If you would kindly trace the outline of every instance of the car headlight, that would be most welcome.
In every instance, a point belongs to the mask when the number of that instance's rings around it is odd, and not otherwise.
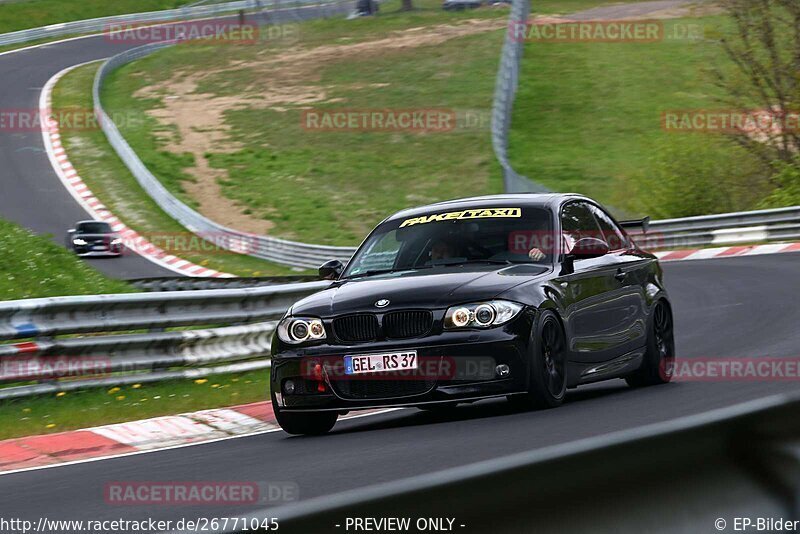
[[[467,304],[449,308],[445,314],[444,325],[445,329],[472,328],[489,328],[505,324],[515,317],[524,307],[520,304],[503,300],[493,300],[489,301]]]
[[[283,342],[291,344],[299,344],[308,341],[315,341],[327,338],[324,326],[320,318],[297,317],[286,317],[280,321],[277,331],[279,337]]]
[[[122,243],[122,239],[120,238],[116,238],[112,240],[110,244],[113,245],[121,245]]]
[[[73,238],[73,243],[76,245],[82,246],[87,244],[87,242],[83,239],[79,238],[75,238],[74,240]]]

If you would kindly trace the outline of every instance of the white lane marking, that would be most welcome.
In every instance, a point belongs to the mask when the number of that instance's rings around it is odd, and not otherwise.
[[[732,247],[717,247],[715,248],[701,249],[684,258],[677,261],[692,259],[707,259],[716,257],[717,255],[726,251]]]
[[[113,441],[143,450],[163,448],[163,445],[169,446],[187,442],[211,439],[222,437],[226,434],[215,428],[181,415],[175,415],[109,425],[92,429],[90,431]]]
[[[258,430],[250,433],[227,436],[206,441],[180,444],[158,449],[141,450],[107,456],[70,461],[53,464],[23,468],[0,472],[0,477],[17,473],[49,469],[87,463],[152,453],[157,452],[207,444],[246,437],[282,431],[279,427],[272,429]],[[349,415],[338,419],[341,421],[346,421],[383,414],[404,409],[405,408],[389,408],[384,410],[362,414]],[[80,429],[83,430],[93,430],[91,429]]]
[[[268,428],[273,429],[277,427],[277,424],[272,424],[250,416],[232,409],[219,408],[201,411],[183,415],[201,423],[229,434],[243,434],[258,428]]]

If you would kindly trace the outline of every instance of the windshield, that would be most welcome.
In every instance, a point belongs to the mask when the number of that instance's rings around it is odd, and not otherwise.
[[[386,272],[411,270],[434,267],[453,267],[468,264],[503,264],[526,263],[546,264],[552,262],[551,227],[551,215],[549,211],[539,208],[503,207],[434,212],[415,218],[393,220],[383,224],[376,229],[358,251],[344,273],[344,277],[355,277]]]
[[[86,222],[78,224],[76,229],[78,233],[91,234],[103,234],[112,233],[112,230],[109,224],[104,222]]]

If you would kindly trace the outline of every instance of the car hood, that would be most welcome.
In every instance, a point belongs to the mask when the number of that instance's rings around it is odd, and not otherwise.
[[[429,269],[375,276],[336,283],[331,287],[301,300],[292,307],[292,315],[308,315],[326,317],[348,313],[409,308],[441,308],[460,303],[493,298],[518,285],[545,274],[548,269],[533,265],[518,265],[497,269],[495,265],[481,270],[453,268],[433,270]],[[376,306],[376,302],[385,299],[390,303],[381,309]]]

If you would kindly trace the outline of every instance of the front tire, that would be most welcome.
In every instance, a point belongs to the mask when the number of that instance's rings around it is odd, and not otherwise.
[[[626,382],[633,387],[640,387],[668,383],[673,376],[675,363],[675,350],[672,315],[668,304],[664,300],[660,300],[656,303],[649,321],[646,350],[641,367],[626,378]]]
[[[562,326],[554,312],[544,310],[537,326],[536,333],[531,342],[529,377],[529,390],[525,394],[510,396],[509,401],[518,408],[526,409],[539,408],[552,408],[561,405],[565,397],[567,380],[566,367],[567,356],[565,336]]]
[[[277,421],[281,428],[286,432],[293,435],[322,435],[328,433],[334,426],[338,418],[338,412],[326,412],[308,413],[300,412],[294,413],[282,411],[278,405],[273,394],[272,399],[273,410]]]

